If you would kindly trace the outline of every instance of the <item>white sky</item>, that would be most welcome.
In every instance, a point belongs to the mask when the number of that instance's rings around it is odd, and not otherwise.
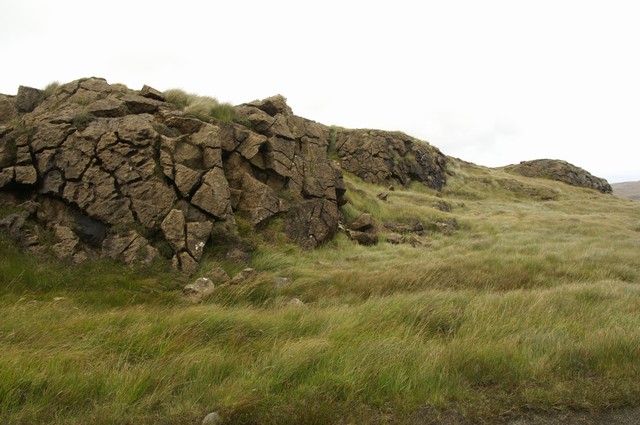
[[[81,77],[97,76],[138,89],[145,83],[160,90],[176,87],[236,104],[282,93],[296,114],[325,124],[356,128],[398,130],[431,143],[447,154],[482,165],[499,166],[537,158],[564,159],[612,182],[640,180],[637,155],[640,143],[640,2],[633,0],[453,0],[335,1],[229,0],[225,1],[69,0],[0,0],[0,93],[15,94],[20,84],[42,88],[52,81],[68,82]]]

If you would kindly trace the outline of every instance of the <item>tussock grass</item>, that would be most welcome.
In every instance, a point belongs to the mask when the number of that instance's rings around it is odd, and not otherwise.
[[[231,104],[227,103],[222,103],[213,97],[196,95],[197,94],[188,93],[180,89],[169,89],[164,92],[165,98],[168,102],[172,103],[179,109],[183,111],[186,115],[196,117],[204,121],[208,121],[215,120],[225,122],[233,122],[236,118],[235,110]]]
[[[253,235],[252,266],[260,272],[255,282],[219,289],[198,306],[182,301],[177,288],[186,282],[159,264],[148,270],[129,269],[106,261],[73,268],[35,260],[15,251],[4,238],[0,242],[0,422],[16,424],[153,423],[174,424],[199,423],[207,412],[218,410],[228,423],[296,424],[359,423],[428,423],[455,411],[472,423],[492,423],[530,411],[598,410],[637,405],[640,392],[640,208],[637,203],[554,182],[534,180],[461,163],[454,165],[446,190],[440,194],[424,187],[396,188],[384,203],[374,196],[384,189],[347,175],[349,203],[343,210],[348,224],[361,212],[369,212],[380,222],[423,223],[429,243],[419,247],[384,243],[371,247],[356,246],[343,234],[311,253],[269,236]],[[447,236],[429,224],[439,220],[455,220],[458,230]],[[218,262],[213,245],[202,268],[211,268]],[[243,265],[217,263],[233,274]],[[292,296],[305,301],[304,307],[287,305]],[[437,209],[437,201],[448,202],[451,211]],[[287,277],[287,284],[276,285],[276,277]]]

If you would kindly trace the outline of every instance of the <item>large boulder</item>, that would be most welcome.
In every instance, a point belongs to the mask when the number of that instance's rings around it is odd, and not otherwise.
[[[507,171],[514,172],[527,177],[540,178],[545,178],[563,182],[570,185],[595,189],[603,193],[612,193],[612,188],[609,183],[605,179],[594,176],[587,171],[565,161],[548,159],[538,159],[540,160],[523,161],[518,164],[506,166]]]
[[[429,187],[439,190],[446,184],[446,156],[437,149],[427,143],[398,132],[392,132],[376,130],[337,130],[335,136],[335,149],[343,169],[354,174],[368,182],[379,184],[398,184],[406,187],[411,181],[417,181]]]

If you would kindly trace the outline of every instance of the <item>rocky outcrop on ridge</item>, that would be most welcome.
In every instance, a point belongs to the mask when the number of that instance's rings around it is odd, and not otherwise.
[[[91,77],[62,85],[49,97],[40,103],[40,90],[21,88],[17,96],[0,96],[0,203],[21,211],[5,219],[5,226],[18,235],[28,234],[24,222],[37,219],[53,236],[56,255],[78,262],[97,256],[107,256],[130,263],[151,261],[160,254],[171,259],[176,267],[192,274],[197,269],[205,244],[217,235],[235,233],[236,216],[242,216],[257,229],[276,216],[283,217],[283,226],[290,238],[304,248],[311,249],[330,239],[338,228],[340,206],[345,203],[345,190],[339,165],[328,159],[329,128],[294,115],[281,96],[239,105],[236,109],[242,123],[207,122],[187,116],[165,101],[162,93],[146,86],[138,92]],[[36,249],[41,244],[36,234],[27,239],[20,237],[22,244]],[[20,206],[31,205],[27,212]]]
[[[606,179],[596,177],[585,170],[562,160],[540,159],[539,160],[523,161],[515,165],[506,166],[505,170],[517,173],[527,177],[540,178],[545,178],[563,182],[570,185],[595,189],[603,193],[612,193],[612,188]]]
[[[335,148],[343,169],[356,175],[366,181],[378,184],[398,184],[406,187],[411,181],[418,181],[434,189],[440,190],[446,183],[446,156],[437,149],[427,143],[398,132],[392,132],[377,130],[361,130],[337,130],[335,138]]]

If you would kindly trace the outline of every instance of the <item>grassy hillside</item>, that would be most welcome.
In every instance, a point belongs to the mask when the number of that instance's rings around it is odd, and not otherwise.
[[[532,412],[593,411],[638,406],[640,386],[640,203],[547,180],[536,180],[458,162],[452,166],[448,184],[442,193],[419,186],[391,192],[385,203],[374,196],[384,189],[346,175],[350,203],[343,207],[348,222],[365,210],[380,222],[421,223],[426,230],[416,247],[382,242],[373,248],[354,245],[343,233],[315,252],[302,252],[279,237],[276,222],[259,235],[244,231],[256,247],[251,264],[260,274],[254,283],[219,289],[198,306],[183,301],[179,290],[187,281],[162,263],[139,271],[103,261],[72,268],[53,261],[43,262],[18,253],[4,237],[0,245],[0,424],[199,424],[208,412],[219,411],[228,424],[407,423],[497,423]],[[222,266],[232,274],[245,266],[225,261],[211,244],[201,270]],[[288,277],[289,284],[275,285],[275,277]],[[293,296],[305,302],[304,306],[288,305]],[[451,224],[444,232],[437,222]]]

